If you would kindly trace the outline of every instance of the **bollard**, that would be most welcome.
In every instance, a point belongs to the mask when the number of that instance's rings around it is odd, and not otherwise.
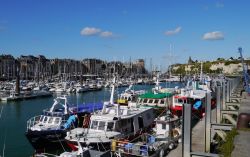
[[[216,89],[216,123],[219,124],[221,120],[221,86],[217,86]]]
[[[191,151],[191,145],[192,141],[191,143],[192,138],[191,133],[191,114],[192,116],[191,111],[192,111],[191,109],[192,105],[188,104],[183,104],[183,112],[182,131],[183,138],[182,149],[182,157],[191,157],[190,153]]]
[[[207,91],[206,95],[205,114],[205,152],[210,153],[210,145],[211,139],[210,141],[211,135],[211,95],[210,91],[209,94]]]

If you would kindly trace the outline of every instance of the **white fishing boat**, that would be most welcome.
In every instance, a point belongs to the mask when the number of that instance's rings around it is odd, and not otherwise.
[[[112,152],[115,152],[121,156],[135,156],[156,157],[161,157],[166,156],[166,152],[171,150],[175,148],[180,141],[181,137],[181,124],[180,119],[176,116],[172,115],[168,111],[167,114],[159,117],[155,120],[156,125],[153,129],[153,133],[152,131],[151,134],[147,133],[143,134],[135,139],[130,141],[126,140],[117,140],[112,141]]]
[[[112,85],[112,90],[110,100],[109,102],[105,102],[102,111],[96,113],[91,116],[90,122],[90,126],[88,129],[84,128],[76,128],[67,132],[66,140],[68,144],[73,150],[77,150],[77,141],[79,141],[83,147],[90,146],[97,150],[110,150],[111,140],[117,138],[133,138],[140,134],[144,130],[148,129],[153,122],[154,118],[154,113],[152,108],[148,107],[135,108],[126,106],[121,106],[118,104],[114,104],[113,100],[114,94],[115,78]]]

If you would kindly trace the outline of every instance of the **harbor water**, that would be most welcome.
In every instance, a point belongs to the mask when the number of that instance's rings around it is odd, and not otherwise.
[[[53,95],[53,97],[39,98],[27,100],[11,102],[0,102],[0,156],[11,157],[28,157],[33,155],[34,150],[25,137],[26,125],[27,120],[34,116],[41,114],[43,109],[51,107],[53,100],[57,95]],[[110,94],[110,89],[103,89],[99,91],[85,92],[86,93],[68,95],[68,100],[70,104],[79,104],[101,102],[109,100]],[[151,85],[138,85],[134,86],[135,91],[136,90],[144,89],[149,91],[153,86]],[[169,87],[182,86],[178,83],[168,84],[165,83],[161,85],[164,87]],[[128,87],[123,87],[116,90],[116,96]]]

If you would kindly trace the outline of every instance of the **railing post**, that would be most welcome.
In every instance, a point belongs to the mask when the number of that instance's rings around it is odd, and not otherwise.
[[[222,105],[222,109],[225,110],[226,109],[225,105],[226,107],[226,89],[225,80],[223,80],[222,87],[223,88],[222,95],[222,103],[223,101]]]
[[[211,135],[211,93],[209,92],[207,92],[206,95],[205,116],[205,152],[211,153],[210,152],[210,145],[211,139],[210,141]]]
[[[227,83],[226,88],[227,86],[226,93],[226,102],[230,102],[230,94],[229,87],[230,81],[228,79]]]
[[[191,109],[192,105],[188,104],[184,103],[186,104],[183,104],[183,114],[182,118],[183,116],[182,126],[183,124],[182,129],[183,140],[182,147],[182,157],[191,157],[190,153],[191,151],[191,145],[192,141],[191,143],[192,138],[191,133],[191,114],[192,116],[191,111],[192,111]]]
[[[216,123],[220,123],[221,119],[221,86],[217,86],[216,89]]]

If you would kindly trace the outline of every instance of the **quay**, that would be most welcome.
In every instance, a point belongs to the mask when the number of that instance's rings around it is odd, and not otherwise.
[[[238,77],[233,78],[227,78],[227,80],[223,80],[220,85],[216,89],[217,101],[217,105],[215,109],[209,109],[210,103],[211,102],[207,102],[206,112],[204,117],[191,129],[191,123],[186,118],[191,118],[191,114],[187,111],[184,112],[183,133],[182,144],[179,144],[176,149],[171,151],[166,155],[169,157],[198,157],[196,156],[213,157],[219,156],[222,154],[216,154],[219,152],[211,152],[214,151],[211,147],[215,136],[220,137],[225,143],[226,137],[228,132],[234,128],[237,130],[237,134],[233,140],[233,150],[228,149],[228,154],[233,157],[245,157],[249,156],[249,152],[250,144],[249,142],[250,138],[250,98],[249,94],[243,91],[241,79]],[[184,108],[188,109],[188,105],[184,105]]]

